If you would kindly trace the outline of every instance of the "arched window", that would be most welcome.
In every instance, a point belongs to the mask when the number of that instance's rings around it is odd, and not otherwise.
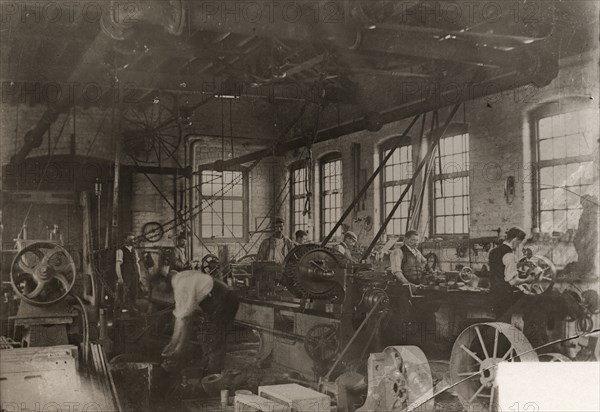
[[[437,235],[447,235],[468,234],[469,230],[470,204],[469,183],[469,135],[466,125],[451,125],[441,139],[435,153],[434,161],[433,198],[433,233]]]
[[[534,183],[534,226],[539,227],[542,232],[547,233],[555,231],[564,232],[570,229],[577,229],[581,211],[580,196],[590,193],[598,193],[594,183],[594,152],[597,148],[598,130],[598,110],[586,107],[576,102],[572,104],[561,102],[561,104],[547,104],[532,113],[531,120],[533,140],[532,147],[537,171]]]
[[[389,139],[380,146],[380,162],[392,149],[397,148],[386,164],[381,174],[381,198],[383,207],[381,208],[382,216],[381,220],[384,221],[391,211],[400,196],[413,176],[414,167],[411,141],[410,137],[406,136]],[[409,208],[412,192],[412,188],[407,194],[396,211],[386,229],[387,235],[403,235],[407,229],[409,214]]]
[[[297,230],[307,230],[309,225],[309,218],[308,214],[304,214],[306,199],[307,201],[307,195],[310,190],[310,183],[308,180],[308,172],[305,160],[300,160],[292,164],[290,168],[291,188],[291,194],[290,198],[291,202],[290,212],[291,222],[291,232],[292,236]]]
[[[322,158],[320,162],[321,179],[320,190],[321,203],[320,201],[321,223],[321,237],[324,238],[329,233],[341,216],[343,212],[342,207],[342,191],[343,187],[342,180],[342,163],[341,154],[336,152],[327,155]],[[341,234],[341,228],[340,228],[336,234]]]

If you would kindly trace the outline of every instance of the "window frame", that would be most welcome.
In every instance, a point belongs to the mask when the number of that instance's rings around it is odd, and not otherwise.
[[[249,196],[250,192],[249,185],[249,169],[244,166],[234,166],[221,170],[216,170],[208,165],[197,168],[198,175],[197,186],[197,204],[200,209],[198,212],[198,227],[197,225],[198,234],[203,243],[232,242],[240,242],[247,243],[249,240]],[[202,213],[201,209],[202,201],[206,198],[202,194],[202,173],[206,171],[217,172],[242,172],[242,196],[219,196],[218,200],[241,200],[243,209],[242,214],[242,236],[237,238],[230,235],[225,237],[204,237],[202,233]]]
[[[380,196],[381,212],[381,222],[384,222],[387,217],[386,208],[386,196],[385,198],[386,187],[391,186],[401,186],[406,185],[411,181],[415,171],[415,166],[412,139],[409,135],[403,136],[395,136],[390,138],[379,144],[379,162],[381,164],[385,156],[385,152],[394,148],[406,147],[410,147],[410,155],[412,166],[412,170],[411,177],[407,179],[403,179],[386,182],[385,179],[385,166],[380,173]],[[401,230],[400,234],[392,234],[386,229],[387,236],[403,236],[406,231],[406,227]],[[412,187],[404,201],[408,201],[410,210],[412,194]],[[392,218],[389,224],[393,223],[394,218]],[[408,223],[409,215],[406,218]],[[391,163],[387,163],[388,167]]]
[[[321,239],[324,239],[330,232],[325,230],[325,203],[324,199],[327,194],[324,189],[324,184],[325,176],[324,171],[326,163],[331,163],[336,161],[340,161],[340,172],[339,176],[340,180],[340,207],[340,216],[343,212],[343,194],[344,190],[343,171],[343,163],[342,154],[339,152],[333,152],[322,156],[319,160],[319,169],[320,173],[319,178],[319,201],[320,231]]]
[[[565,97],[563,102],[554,101],[548,102],[533,110],[529,113],[530,147],[532,167],[531,181],[524,181],[531,184],[531,197],[532,227],[542,229],[541,215],[542,211],[541,206],[541,173],[543,168],[564,165],[598,161],[594,156],[593,152],[587,155],[569,156],[561,158],[553,159],[540,160],[540,133],[539,126],[542,119],[558,115],[565,115],[569,113],[595,109],[587,104],[587,100],[576,97]],[[556,231],[554,226],[551,231]],[[561,209],[551,209],[554,210],[563,210]],[[567,207],[567,210],[572,210]]]
[[[433,154],[434,160],[433,170],[431,172],[431,178],[428,184],[430,203],[429,201],[430,218],[429,233],[431,237],[446,239],[468,237],[471,229],[471,172],[470,168],[471,164],[471,137],[469,133],[468,125],[464,123],[452,123],[447,128],[445,132],[440,139],[438,146]],[[467,231],[462,233],[438,233],[436,222],[437,215],[436,210],[436,206],[435,185],[441,181],[456,178],[467,178],[467,198],[468,212],[466,213],[467,227]],[[437,165],[437,154],[441,155],[441,143],[442,139],[464,134],[468,135],[468,146],[466,151],[468,167],[461,171],[449,173],[435,173]],[[435,129],[429,135],[430,137],[441,129]],[[455,215],[443,215],[446,216],[457,216]]]
[[[296,195],[294,188],[296,183],[294,177],[295,171],[305,169],[305,176],[307,181],[310,176],[308,168],[308,163],[306,159],[294,161],[289,167],[290,179],[290,232],[291,236],[294,236],[296,231],[300,229],[296,227],[296,218],[295,220],[296,211],[294,206],[295,200],[300,199],[305,201],[309,194],[305,193],[300,195]],[[308,231],[310,226],[309,218],[307,217],[307,221],[302,230]]]

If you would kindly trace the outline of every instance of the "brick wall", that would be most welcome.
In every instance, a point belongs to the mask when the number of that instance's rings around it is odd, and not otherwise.
[[[285,204],[282,209],[273,206],[278,195],[282,190],[286,180],[285,165],[283,158],[277,157],[266,157],[259,162],[248,173],[249,196],[248,203],[249,210],[248,223],[248,233],[245,240],[229,241],[224,241],[194,238],[194,258],[199,259],[207,253],[217,254],[218,250],[217,244],[228,244],[231,257],[237,254],[238,258],[248,254],[256,253],[261,240],[268,235],[269,226],[272,216],[286,216],[287,211]],[[227,147],[223,150],[220,138],[200,137],[195,147],[196,159],[195,171],[201,165],[210,164],[225,157],[226,159],[232,157],[230,146],[226,140]],[[234,158],[260,149],[255,146],[235,144],[234,149]],[[200,229],[198,219],[194,219],[192,223],[197,233]],[[281,200],[288,194],[285,190],[276,205],[281,205]],[[194,205],[198,204],[197,191],[192,191],[195,195]],[[197,185],[199,181],[195,179],[193,184]]]
[[[267,144],[285,125],[277,120],[277,111],[281,117],[285,109],[273,110],[273,105],[261,99],[245,98],[232,101],[215,99],[196,110],[190,120],[191,124],[183,127],[182,135],[214,136],[204,138],[202,143],[197,145],[196,159],[198,164],[215,161],[222,158],[221,142],[220,134],[225,133],[225,158],[236,157],[262,148],[252,144],[253,139],[260,139],[261,144]],[[48,154],[87,156],[92,163],[95,158],[105,162],[114,162],[114,142],[112,138],[112,111],[93,107],[85,108],[77,106],[74,110],[60,116],[44,137],[41,147],[32,150],[28,158],[40,159],[40,164],[45,164]],[[122,230],[130,229],[139,234],[144,224],[150,221],[163,223],[171,221],[174,216],[173,210],[144,175],[140,173],[132,173],[130,177],[124,172],[121,184],[121,208],[126,221],[121,223]],[[0,104],[0,161],[3,166],[8,164],[12,156],[23,146],[25,133],[34,127],[47,108],[43,105],[17,104],[13,101]],[[285,180],[281,159],[265,159],[249,174],[250,190],[250,214],[248,230],[251,234],[257,230],[257,218],[267,216],[274,198]],[[173,177],[150,174],[152,181],[160,188],[167,199],[173,204]],[[174,230],[169,232],[156,244],[145,243],[141,246],[173,246]],[[200,259],[206,252],[217,253],[216,244],[208,242],[209,250],[201,248],[197,239],[194,258]],[[256,250],[258,241],[265,235],[258,233],[249,237],[249,242],[243,244],[249,253]],[[177,161],[182,165],[187,163],[184,157],[184,142],[182,142],[177,153]],[[184,95],[181,102],[186,105],[198,104],[193,95],[188,101]],[[238,138],[232,154],[228,137],[232,135]],[[243,248],[233,241],[230,245],[233,255]],[[132,160],[124,154],[121,164],[132,165]],[[171,158],[162,166],[176,166],[177,162]],[[180,191],[184,189],[186,179],[180,178],[178,182]],[[93,191],[93,177],[89,182],[89,190]],[[275,210],[273,214],[287,213]],[[11,213],[4,213],[5,220]],[[268,219],[261,229],[268,226]],[[105,186],[105,195],[110,190]]]
[[[467,124],[470,137],[470,238],[495,236],[493,229],[500,227],[503,232],[511,226],[518,225],[530,232],[532,228],[532,199],[530,139],[531,113],[538,107],[553,102],[568,111],[575,99],[584,107],[590,107],[598,111],[598,48],[590,53],[562,60],[558,77],[546,87],[540,88],[529,86],[470,101],[465,104],[465,111],[459,110],[453,121]],[[315,160],[314,171],[316,180],[312,238],[317,239],[323,238],[319,229],[318,160],[332,151],[341,152],[343,163],[343,203],[345,208],[352,202],[353,194],[352,184],[354,172],[352,164],[352,143],[359,143],[361,148],[361,165],[370,175],[379,163],[379,145],[386,140],[402,133],[411,119],[405,119],[385,126],[378,132],[372,133],[364,131],[315,145],[312,152]],[[382,219],[380,200],[379,178],[375,182],[368,190],[365,210],[352,213],[345,222],[356,234],[361,231],[362,222],[357,222],[357,218],[369,216],[373,218],[373,229],[362,234],[359,243],[367,246],[379,227]],[[455,267],[457,263],[470,264],[479,269],[487,260],[487,253],[470,254],[463,258],[457,257],[456,246],[429,248],[441,257],[443,268],[447,270]],[[504,183],[508,175],[516,178],[515,200],[508,204],[504,197]],[[597,145],[590,148],[590,153],[598,153],[598,116],[589,122],[594,122],[596,134],[589,140]],[[410,134],[414,145],[418,144],[419,125],[417,123]],[[440,110],[440,125],[446,119],[449,108]],[[598,182],[598,162],[595,166],[595,178]],[[429,230],[424,230],[425,235],[429,237]],[[426,212],[420,221],[427,219]]]

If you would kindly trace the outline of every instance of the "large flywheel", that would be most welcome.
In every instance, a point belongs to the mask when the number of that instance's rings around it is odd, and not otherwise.
[[[31,304],[39,306],[53,304],[64,298],[72,289],[76,280],[76,269],[74,261],[66,249],[59,245],[51,242],[35,242],[21,249],[13,260],[10,273],[12,286],[19,298]]]
[[[127,154],[133,158],[136,162],[148,164],[148,163],[161,165],[161,163],[174,156],[182,140],[182,126],[180,120],[179,108],[176,96],[168,94],[156,98],[150,102],[131,105],[125,108],[122,114],[122,131],[124,139],[124,147]]]
[[[472,325],[463,331],[454,344],[451,355],[450,364],[450,375],[452,384],[456,384],[455,390],[459,397],[464,408],[468,410],[498,411],[498,387],[496,379],[497,365],[502,362],[539,362],[538,355],[522,332],[510,324],[497,322]]]
[[[342,254],[333,249],[314,244],[304,244],[296,247],[289,252],[284,263],[283,278],[289,291],[298,298],[319,299],[333,299],[343,286],[344,272],[349,262]]]

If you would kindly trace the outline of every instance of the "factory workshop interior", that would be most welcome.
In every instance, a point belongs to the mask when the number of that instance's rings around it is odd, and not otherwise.
[[[598,286],[599,144],[599,1],[575,0],[444,1],[440,0],[309,0],[254,2],[247,0],[94,0],[64,1],[2,0],[0,29],[2,98],[0,115],[1,201],[0,400],[3,411],[340,411],[508,411],[511,389],[501,373],[526,365],[512,377],[532,395],[510,410],[543,410],[543,402],[560,396],[574,402],[598,390],[597,376],[580,385],[534,398],[533,386],[560,379],[559,372],[600,365]],[[579,381],[564,378],[564,389]]]

